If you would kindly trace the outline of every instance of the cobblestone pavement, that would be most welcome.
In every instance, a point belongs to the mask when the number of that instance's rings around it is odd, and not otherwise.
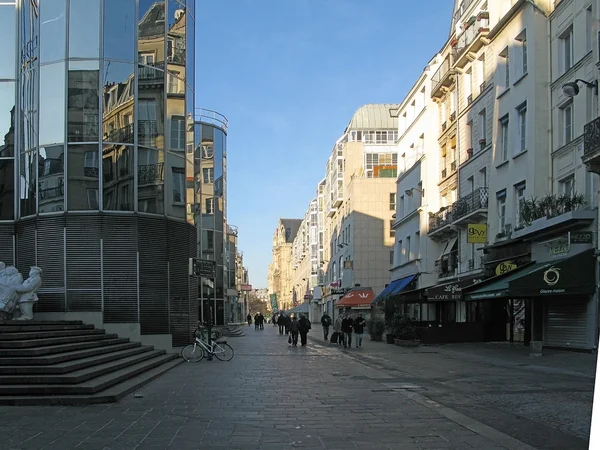
[[[2,449],[36,450],[73,449],[95,450],[212,449],[364,449],[476,449],[587,448],[585,440],[574,436],[579,430],[579,422],[565,419],[564,431],[556,429],[542,441],[525,406],[538,401],[522,391],[536,389],[535,377],[523,377],[526,372],[486,365],[475,371],[472,362],[464,366],[459,360],[437,353],[412,354],[401,352],[380,343],[365,344],[364,348],[344,350],[324,344],[314,328],[308,347],[292,347],[270,326],[263,331],[246,328],[246,337],[227,338],[237,353],[231,362],[209,361],[182,364],[140,390],[141,399],[131,395],[116,404],[81,407],[0,407]],[[566,376],[537,375],[544,391],[563,392]],[[543,401],[555,408],[564,400],[550,396]],[[580,389],[582,403],[587,404],[587,393],[582,386],[592,382],[584,378]],[[506,396],[497,396],[499,379],[502,387],[514,387]],[[523,405],[523,411],[509,411],[515,402]],[[561,415],[553,411],[549,418]]]

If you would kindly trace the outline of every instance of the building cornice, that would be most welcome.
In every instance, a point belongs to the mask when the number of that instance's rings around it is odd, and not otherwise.
[[[530,5],[537,10],[546,16],[549,14],[541,8],[534,2],[531,0],[518,0],[490,31],[487,36],[487,38],[491,43],[504,30],[521,11],[525,6]]]

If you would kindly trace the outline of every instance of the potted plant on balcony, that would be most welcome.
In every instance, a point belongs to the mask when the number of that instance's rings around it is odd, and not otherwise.
[[[451,47],[456,47],[458,43],[458,39],[457,38],[453,38],[450,43]]]
[[[371,340],[376,341],[382,341],[382,337],[385,330],[385,324],[382,320],[378,319],[373,319],[368,322],[368,330]]]
[[[477,16],[477,20],[480,21],[483,19],[489,19],[489,12],[487,11],[480,11]]]

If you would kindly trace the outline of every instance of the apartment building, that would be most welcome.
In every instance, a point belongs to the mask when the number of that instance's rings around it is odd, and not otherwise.
[[[322,290],[323,308],[331,315],[336,302],[357,285],[378,292],[388,283],[394,244],[393,216],[395,208],[390,208],[390,198],[396,191],[395,181],[398,167],[398,153],[395,145],[398,135],[398,118],[389,113],[398,109],[398,104],[369,104],[361,107],[355,112],[343,134],[336,143],[326,165],[326,185],[324,241],[324,254],[326,266],[325,279],[326,283]]]
[[[377,302],[386,298],[393,300],[401,297],[404,310],[414,317],[426,317],[432,321],[435,317],[435,309],[430,311],[432,305],[423,304],[423,289],[436,284],[435,264],[438,244],[426,236],[428,213],[439,209],[439,197],[438,188],[439,178],[438,137],[438,106],[431,98],[431,82],[433,74],[438,70],[442,58],[437,54],[428,64],[399,107],[393,114],[398,117],[398,177],[396,181],[396,192],[390,194],[389,208],[395,212],[394,218],[395,244],[391,259],[392,263],[390,283],[377,298]]]
[[[279,219],[278,225],[274,233],[272,250],[273,254],[272,262],[269,266],[268,277],[268,286],[269,294],[275,294],[279,309],[286,310],[293,307],[292,272],[292,248],[294,240],[302,223],[303,219]]]

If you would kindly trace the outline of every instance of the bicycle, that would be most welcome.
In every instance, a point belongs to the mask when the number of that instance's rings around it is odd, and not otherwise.
[[[218,337],[211,338],[211,342],[210,344],[203,340],[204,335],[203,328],[199,326],[197,330],[196,330],[194,343],[189,344],[182,349],[181,354],[182,358],[188,362],[197,362],[202,360],[206,355],[209,360],[214,356],[221,361],[230,361],[234,355],[234,349],[225,341],[217,341]]]

